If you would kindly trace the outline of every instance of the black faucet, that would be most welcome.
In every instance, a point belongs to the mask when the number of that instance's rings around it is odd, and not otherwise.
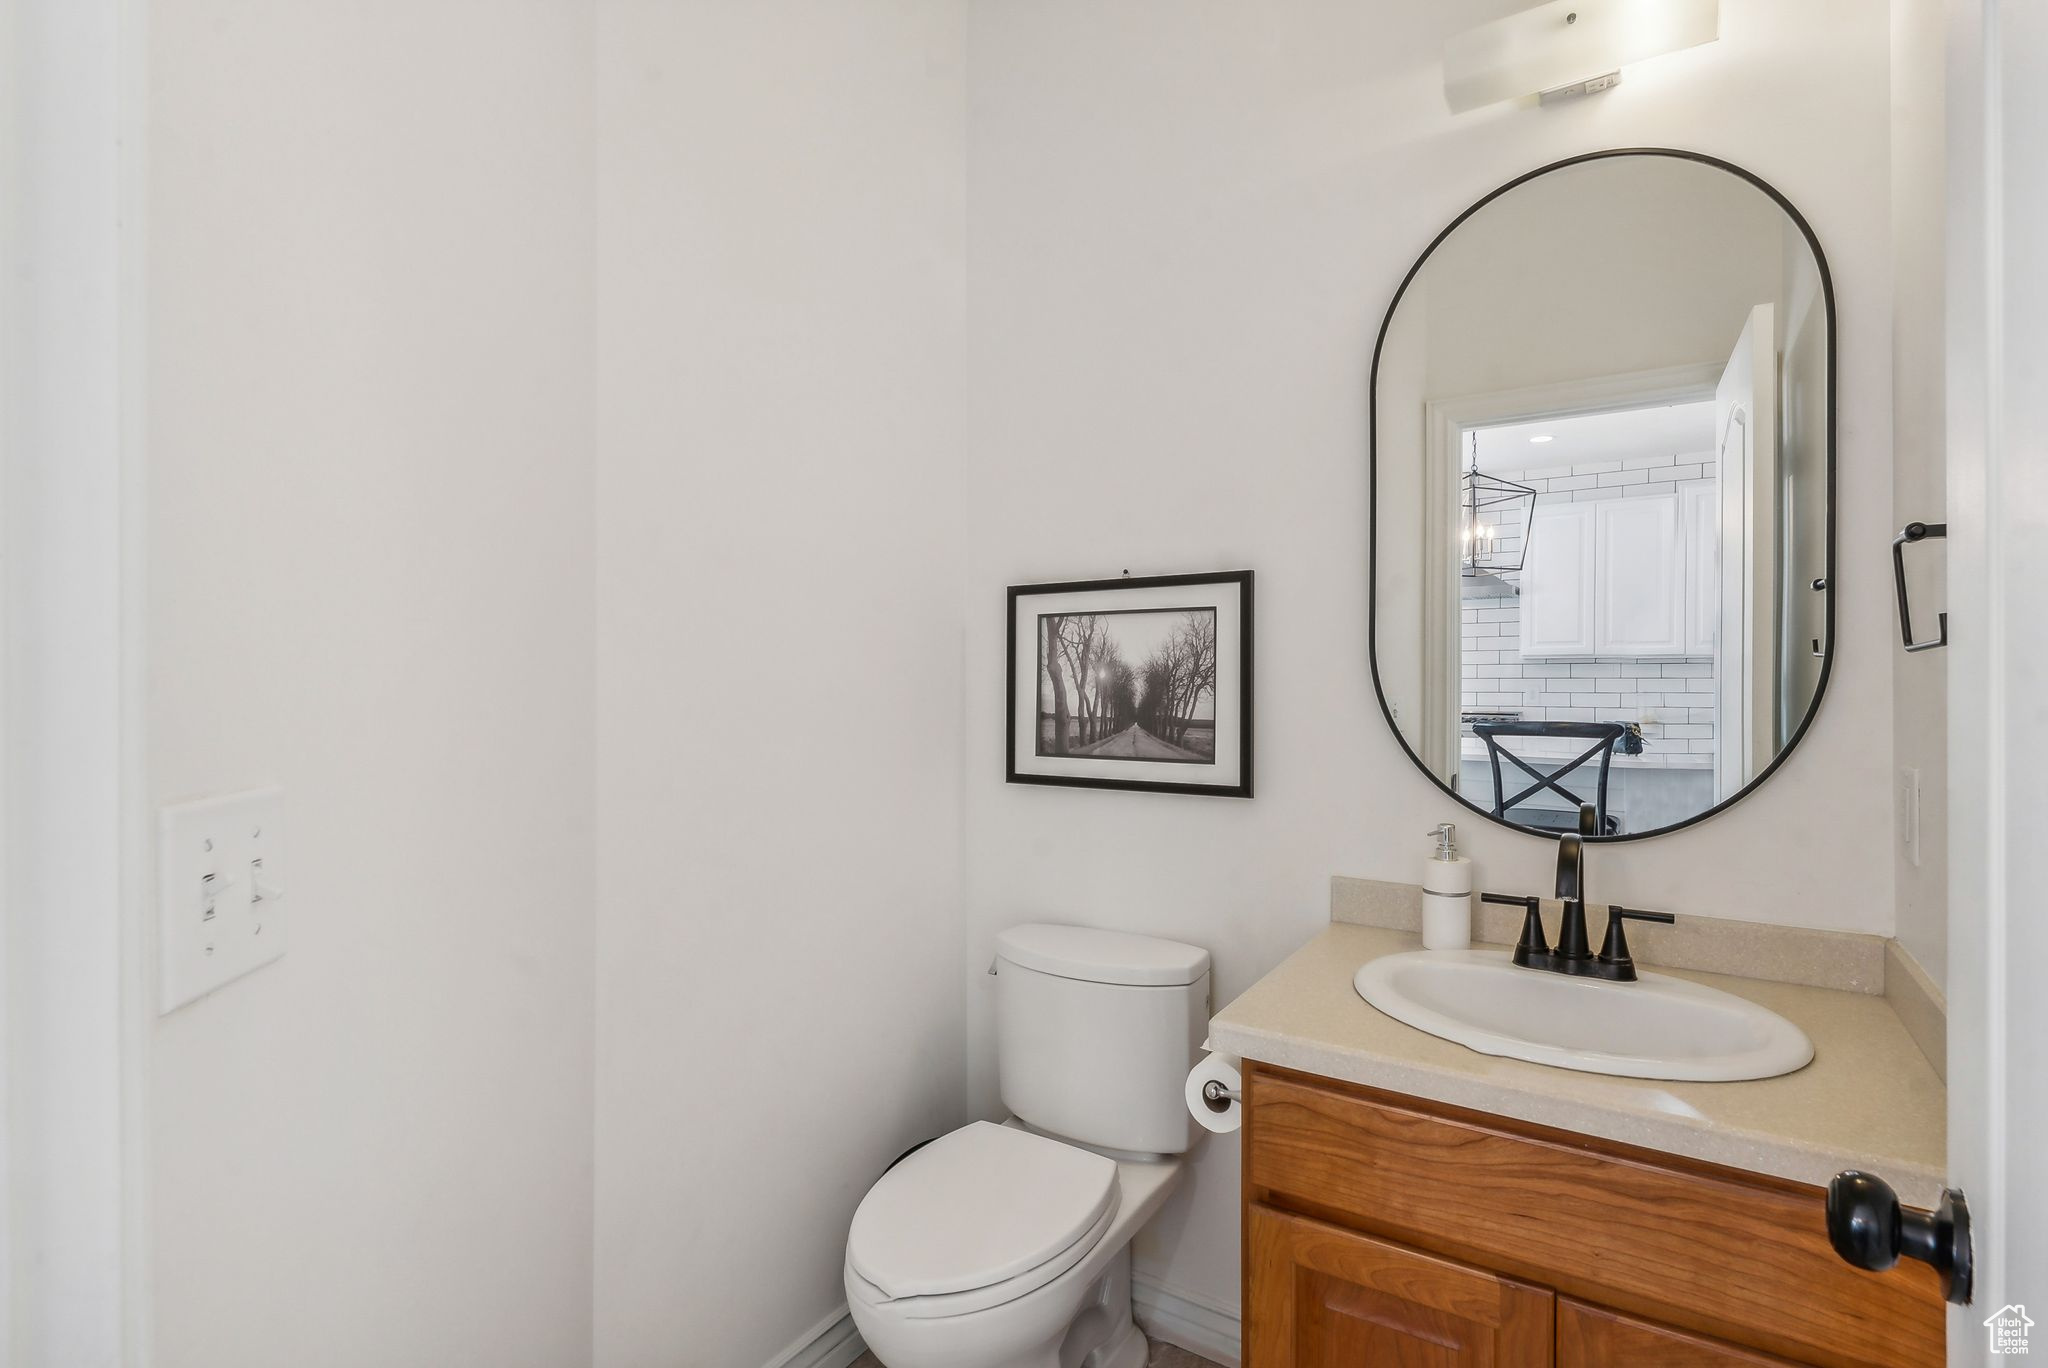
[[[1580,806],[1578,831],[1560,837],[1555,892],[1563,908],[1556,949],[1549,946],[1542,921],[1540,897],[1482,893],[1482,901],[1525,907],[1524,925],[1512,958],[1518,967],[1625,982],[1638,978],[1624,936],[1624,922],[1631,919],[1671,924],[1676,920],[1673,914],[1635,910],[1611,904],[1602,949],[1596,956],[1589,949],[1585,915],[1584,839],[1597,834],[1597,819],[1594,805],[1585,802]]]
[[[1560,961],[1576,964],[1591,958],[1585,925],[1583,837],[1596,834],[1598,824],[1594,804],[1581,803],[1578,832],[1564,834],[1559,841],[1555,894],[1563,908],[1555,957]],[[1579,972],[1568,968],[1564,972]]]

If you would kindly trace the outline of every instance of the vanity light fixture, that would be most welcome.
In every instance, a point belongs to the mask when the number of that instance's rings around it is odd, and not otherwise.
[[[1453,36],[1444,46],[1444,89],[1451,112],[1460,113],[1494,103],[1538,94],[1543,103],[1605,91],[1618,84],[1623,66],[1718,39],[1718,0],[1551,0]]]
[[[1533,488],[1478,471],[1478,431],[1472,432],[1470,462],[1462,481],[1463,525],[1461,535],[1462,574],[1466,577],[1520,575],[1532,529],[1532,517],[1537,495]]]

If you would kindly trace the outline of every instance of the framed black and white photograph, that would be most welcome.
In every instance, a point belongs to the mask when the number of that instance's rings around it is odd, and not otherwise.
[[[1013,586],[1009,589],[1007,779],[1020,783],[1249,797],[1252,793],[1252,571]]]

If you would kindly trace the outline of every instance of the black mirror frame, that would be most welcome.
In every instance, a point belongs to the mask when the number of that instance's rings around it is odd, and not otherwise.
[[[1756,791],[1783,766],[1807,734],[1825,697],[1835,660],[1837,567],[1837,415],[1838,331],[1833,282],[1825,253],[1807,219],[1772,185],[1742,167],[1707,154],[1670,148],[1638,147],[1595,151],[1552,162],[1508,181],[1470,205],[1436,235],[1405,274],[1387,308],[1374,345],[1369,381],[1368,520],[1368,650],[1373,686],[1383,717],[1406,756],[1433,784],[1465,808],[1506,829],[1555,841],[1556,833],[1505,820],[1456,791],[1426,766],[1395,720],[1381,680],[1377,638],[1377,575],[1379,498],[1377,484],[1379,405],[1377,387],[1382,357],[1393,319],[1411,284],[1434,253],[1468,219],[1505,194],[1538,177],[1581,164],[1628,157],[1663,157],[1695,162],[1731,174],[1766,194],[1796,224],[1818,267],[1827,331],[1826,396],[1826,491],[1823,659],[1814,694],[1804,715],[1772,762],[1736,793],[1684,821],[1646,831],[1585,838],[1604,844],[1648,839],[1681,831],[1727,810]]]

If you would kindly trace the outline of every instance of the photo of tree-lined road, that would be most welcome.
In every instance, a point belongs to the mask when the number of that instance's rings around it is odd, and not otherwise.
[[[1202,607],[1040,616],[1038,638],[1039,720],[1037,754],[1124,761],[1215,764],[1216,610]]]

